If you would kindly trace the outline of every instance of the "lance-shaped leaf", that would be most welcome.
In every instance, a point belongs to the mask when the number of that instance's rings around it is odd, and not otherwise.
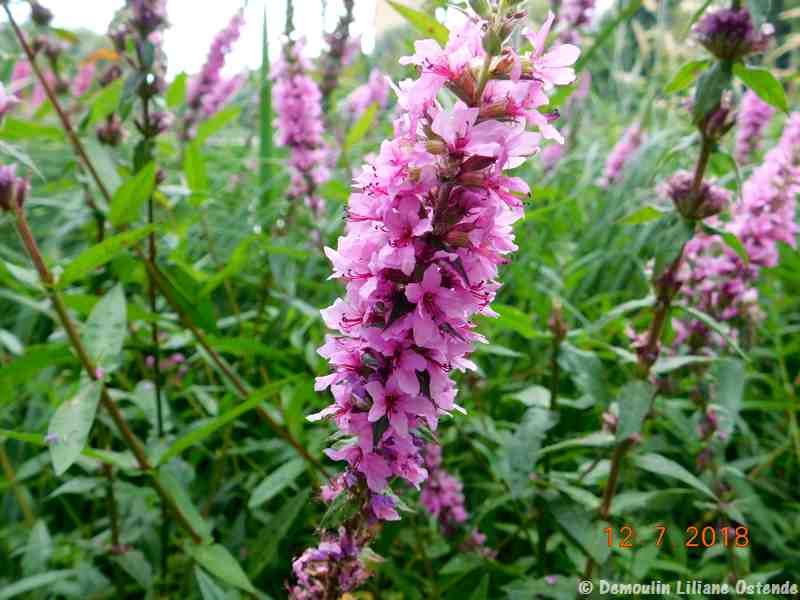
[[[398,13],[403,17],[416,29],[424,35],[431,37],[443,46],[447,44],[449,33],[446,27],[440,23],[434,18],[426,13],[409,7],[393,0],[387,0],[388,4]]]
[[[85,447],[96,413],[102,387],[102,383],[95,381],[82,380],[80,391],[72,398],[62,403],[50,421],[48,431],[48,439],[51,458],[56,475],[61,475],[73,464]]]
[[[155,163],[151,162],[146,165],[135,175],[124,181],[114,194],[108,219],[116,226],[124,225],[136,220],[140,215],[142,207],[151,195],[155,187],[157,168]]]
[[[127,331],[127,321],[126,300],[120,283],[97,302],[83,328],[82,333],[83,342],[90,356],[98,368],[108,373],[118,368],[121,363],[121,355],[123,344]]]

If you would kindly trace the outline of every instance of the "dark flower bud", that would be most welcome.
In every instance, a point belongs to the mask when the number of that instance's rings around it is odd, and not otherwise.
[[[0,165],[0,210],[7,211],[13,210],[14,206],[22,207],[24,203],[29,185],[27,180],[16,175],[16,165]]]
[[[49,25],[53,17],[53,13],[48,9],[38,2],[34,2],[31,7],[31,20],[37,25],[41,27],[45,27]]]
[[[750,54],[763,51],[768,44],[769,36],[755,29],[749,12],[745,9],[722,9],[708,14],[699,21],[694,30],[698,40],[708,51],[721,60],[736,61]]]
[[[115,50],[119,53],[125,52],[127,44],[128,29],[124,26],[120,26],[111,31],[109,31],[108,36],[111,40],[114,46]]]
[[[736,121],[736,116],[732,110],[731,95],[729,92],[724,94],[718,107],[707,114],[698,125],[705,138],[714,142],[717,142],[732,128]]]
[[[663,187],[662,192],[671,200],[680,214],[688,220],[701,220],[717,214],[723,210],[730,200],[730,192],[716,185],[703,181],[697,190],[693,189],[693,175],[686,171],[680,171],[669,179]]]
[[[49,42],[47,37],[43,35],[39,35],[34,38],[31,44],[31,47],[34,53],[37,54],[42,51],[46,51],[49,46]]]
[[[129,0],[133,13],[133,19],[132,23],[137,30],[145,37],[156,30],[166,25],[166,0]]]
[[[116,64],[109,67],[99,78],[99,82],[102,87],[106,87],[112,83],[122,75],[122,70],[120,66]]]
[[[113,114],[106,122],[103,126],[97,128],[97,138],[102,143],[111,146],[117,146],[124,138],[124,132],[121,121],[117,115]]]
[[[561,343],[567,335],[568,329],[567,325],[563,318],[561,302],[557,299],[553,299],[553,302],[551,315],[548,321],[548,327],[552,333],[557,343]]]

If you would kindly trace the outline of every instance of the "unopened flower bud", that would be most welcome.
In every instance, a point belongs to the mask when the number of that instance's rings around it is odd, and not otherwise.
[[[126,50],[128,30],[125,26],[120,26],[109,32],[108,35],[112,42],[116,51],[120,53],[124,52]]]
[[[722,9],[708,14],[699,21],[694,30],[699,42],[710,52],[720,60],[734,61],[739,60],[750,54],[763,51],[769,42],[769,35],[755,29],[749,11],[745,9]]]
[[[720,213],[729,203],[731,195],[729,191],[705,181],[701,182],[698,189],[694,190],[694,176],[687,171],[680,171],[669,179],[661,191],[671,200],[679,213],[685,218],[691,221],[701,220]]]
[[[27,180],[16,175],[16,165],[0,165],[0,210],[7,211],[13,210],[15,206],[22,207],[24,203],[27,191],[29,185]]]
[[[133,15],[132,23],[145,37],[166,24],[166,0],[131,0]]]
[[[120,66],[116,64],[109,67],[100,77],[98,81],[102,87],[106,87],[112,83],[122,75],[122,71]]]
[[[0,81],[0,124],[3,118],[19,101],[17,97],[12,93],[8,93],[2,83]]]
[[[164,111],[159,111],[151,114],[149,126],[153,135],[160,135],[169,129],[172,125],[174,121],[174,117],[171,113]]]
[[[732,128],[736,121],[732,106],[731,93],[724,94],[718,107],[707,114],[698,125],[705,138],[713,142],[717,142]]]
[[[553,300],[551,315],[548,322],[548,326],[553,335],[556,342],[559,343],[565,338],[568,331],[568,328],[563,318],[561,302],[556,297]]]
[[[124,138],[124,132],[121,121],[117,115],[113,114],[106,122],[105,124],[97,129],[97,138],[102,143],[111,146],[117,146]]]
[[[53,17],[53,13],[48,9],[38,2],[34,2],[31,7],[31,20],[37,25],[41,27],[45,27],[49,25]]]

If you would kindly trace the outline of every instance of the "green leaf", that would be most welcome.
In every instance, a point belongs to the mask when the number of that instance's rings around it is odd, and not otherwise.
[[[528,339],[532,339],[537,337],[537,332],[533,325],[534,318],[516,307],[504,304],[495,304],[491,307],[498,313],[499,317],[491,321],[494,325],[504,329],[511,330]]]
[[[305,465],[303,459],[294,459],[289,462],[281,466],[264,479],[255,489],[252,494],[248,503],[248,508],[254,509],[273,498],[291,484],[305,470]]]
[[[638,467],[644,470],[666,477],[677,479],[699,491],[711,498],[716,500],[716,497],[708,486],[679,464],[658,454],[652,453],[638,455],[633,457],[633,463]]]
[[[142,207],[152,194],[156,183],[157,166],[154,162],[150,162],[135,175],[124,181],[115,192],[112,201],[109,214],[109,219],[113,225],[118,227],[129,223],[135,220],[140,216]]]
[[[37,272],[33,269],[18,266],[12,263],[5,261],[0,261],[0,263],[8,272],[11,275],[19,282],[35,290],[41,290],[42,288]]]
[[[311,488],[305,488],[292,498],[284,503],[267,524],[263,531],[262,539],[258,546],[259,552],[253,555],[254,566],[249,569],[250,579],[255,579],[267,567],[271,565],[277,555],[280,542],[285,538],[303,507],[307,506],[311,492]]]
[[[122,78],[119,78],[101,90],[97,95],[91,108],[90,115],[86,123],[87,127],[96,123],[114,113],[118,108],[122,97],[124,82]]]
[[[211,533],[211,527],[203,518],[193,503],[187,491],[178,478],[170,465],[162,465],[158,470],[156,477],[166,491],[174,500],[178,508],[185,517],[192,527],[203,539],[205,543],[211,543],[213,540]]]
[[[253,409],[265,399],[277,393],[288,383],[298,379],[301,375],[296,375],[272,383],[254,393],[249,399],[223,414],[188,432],[176,440],[163,455],[159,462],[163,464],[177,456],[186,449],[200,443],[227,424],[235,420],[243,414]]]
[[[662,375],[679,369],[689,365],[706,364],[714,361],[713,357],[698,355],[687,355],[685,356],[674,356],[660,357],[652,367],[651,372],[656,375]]]
[[[717,361],[711,368],[711,376],[714,382],[714,403],[722,409],[718,414],[718,430],[725,435],[724,441],[728,441],[732,434],[742,406],[745,386],[745,370],[742,362],[735,359],[725,358]]]
[[[660,276],[673,263],[682,252],[685,245],[694,235],[694,225],[686,221],[679,215],[675,213],[670,213],[656,225],[657,227],[654,233],[655,241],[655,259],[654,276]]]
[[[439,570],[439,574],[443,576],[454,575],[458,574],[461,575],[471,572],[484,566],[484,560],[478,553],[461,553],[452,558]]]
[[[531,407],[524,413],[522,420],[504,446],[501,465],[503,475],[508,484],[513,497],[517,498],[521,496],[530,481],[529,477],[537,461],[542,442],[547,432],[555,423],[555,418],[549,410],[538,407]]]
[[[699,74],[705,70],[711,64],[709,59],[701,60],[691,61],[683,65],[673,77],[664,89],[664,94],[672,94],[687,88],[692,84]]]
[[[350,195],[350,188],[340,180],[332,179],[327,181],[319,187],[319,193],[323,198],[340,202],[346,203]]]
[[[222,581],[247,592],[255,594],[256,590],[239,564],[227,549],[220,544],[206,545],[196,545],[190,544],[186,546],[187,552],[203,567]]]
[[[47,125],[32,121],[26,121],[17,119],[10,117],[5,117],[2,128],[0,130],[0,138],[7,140],[47,140],[61,142],[65,140],[63,131],[59,127]]]
[[[568,537],[572,539],[582,550],[598,564],[603,564],[610,553],[606,538],[602,531],[600,523],[592,522],[589,511],[583,506],[569,501],[562,496],[557,501],[549,503],[547,507],[552,513],[556,521]]]
[[[172,109],[181,106],[186,100],[187,81],[188,77],[186,73],[182,72],[176,76],[166,91],[165,98],[167,106]]]
[[[605,378],[605,373],[602,362],[594,353],[579,349],[568,343],[564,343],[561,347],[558,360],[560,366],[572,376],[579,389],[595,403],[607,404],[610,400]]]
[[[699,79],[695,91],[693,107],[693,121],[695,124],[701,122],[707,115],[712,110],[720,103],[724,91],[730,86],[732,75],[728,65],[721,62],[715,62],[712,67],[704,72]]]
[[[94,421],[102,389],[102,382],[81,380],[81,390],[72,398],[62,403],[49,421],[48,436],[53,440],[49,445],[51,459],[56,475],[60,476],[74,463],[85,447],[90,430]]]
[[[188,187],[192,193],[190,200],[194,206],[198,206],[204,202],[207,198],[208,192],[208,179],[205,162],[200,149],[199,143],[195,141],[187,146],[184,161],[184,170],[186,175]]]
[[[59,570],[55,571],[50,571],[21,579],[0,589],[0,600],[6,600],[27,592],[73,577],[77,573],[73,570]]]
[[[747,86],[751,89],[765,102],[777,108],[785,113],[788,113],[789,107],[783,86],[777,78],[767,69],[753,67],[749,67],[741,63],[736,63],[733,68],[733,73]]]
[[[194,143],[200,146],[212,135],[223,129],[227,125],[238,118],[241,112],[241,107],[236,105],[232,105],[216,113],[211,117],[198,125]]]
[[[488,573],[483,576],[479,585],[471,595],[469,600],[489,600],[489,589],[490,577]]]
[[[652,221],[657,220],[663,216],[664,212],[653,206],[646,205],[621,218],[617,223],[626,224],[640,224]]]
[[[85,347],[96,366],[100,367],[107,373],[114,371],[120,366],[123,343],[127,333],[127,318],[126,301],[122,286],[118,284],[107,293],[94,307],[82,330],[82,337]]]
[[[344,152],[348,151],[350,148],[363,139],[373,125],[377,112],[379,106],[377,102],[373,102],[368,108],[351,127],[347,133],[344,143]]]
[[[227,595],[205,571],[198,566],[195,566],[194,571],[196,580],[203,600],[227,600]]]
[[[59,279],[58,284],[62,288],[86,276],[102,265],[108,262],[118,254],[134,245],[144,238],[151,232],[155,231],[155,225],[149,225],[144,227],[122,233],[107,239],[85,250],[67,266]]]
[[[654,387],[648,382],[638,381],[628,383],[620,390],[619,409],[619,417],[616,434],[617,441],[622,441],[641,431],[642,423],[649,410],[654,394]]]
[[[448,29],[434,18],[426,13],[409,7],[399,3],[394,0],[387,0],[388,4],[422,34],[433,38],[443,47],[447,44],[449,35]]]
[[[119,555],[112,555],[112,560],[116,563],[141,586],[144,590],[150,590],[153,584],[153,571],[151,566],[141,551],[130,549]]]

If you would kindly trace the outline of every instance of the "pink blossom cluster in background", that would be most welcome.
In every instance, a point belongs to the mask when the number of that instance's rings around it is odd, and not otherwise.
[[[95,62],[90,60],[82,64],[79,69],[72,82],[70,87],[72,95],[76,97],[80,97],[88,91],[91,86],[95,76],[96,68]]]
[[[559,12],[559,19],[563,27],[560,38],[565,42],[578,43],[581,41],[580,29],[585,28],[591,24],[595,6],[595,0],[563,0]]]
[[[617,181],[620,177],[626,164],[641,145],[643,141],[644,135],[642,130],[637,122],[628,127],[620,139],[610,153],[606,161],[603,175],[599,182],[600,186],[606,188]]]
[[[330,362],[334,372],[317,380],[316,390],[331,389],[335,402],[309,419],[330,419],[353,441],[325,451],[331,459],[348,463],[345,472],[324,489],[327,500],[345,492],[361,505],[359,512],[370,522],[400,519],[388,480],[402,480],[419,489],[428,477],[419,428],[436,429],[440,417],[461,409],[455,404],[456,386],[449,373],[477,368],[468,357],[475,342],[487,342],[472,320],[475,315],[497,316],[489,306],[499,286],[498,268],[516,248],[512,225],[524,215],[522,200],[530,191],[524,180],[503,174],[538,153],[542,137],[563,141],[551,118],[538,110],[549,102],[546,92],[575,80],[573,65],[580,49],[563,44],[546,53],[544,43],[554,19],[552,13],[540,31],[526,33],[534,50],[522,57],[508,47],[492,63],[482,95],[471,66],[485,62],[483,21],[476,17],[451,33],[445,49],[432,39],[415,42],[415,54],[400,60],[419,68],[419,79],[400,81],[398,102],[402,112],[394,124],[396,137],[382,143],[378,156],[355,178],[355,188],[348,202],[346,235],[340,238],[337,249],[325,248],[336,277],[346,281],[346,295],[321,313],[326,324],[339,335],[329,336],[318,352]],[[463,99],[447,110],[438,103],[437,95],[446,86]],[[529,124],[539,129],[540,134],[525,130]]]
[[[390,85],[390,81],[388,77],[377,69],[372,69],[367,83],[361,85],[351,92],[344,103],[348,118],[356,119],[360,116],[371,106],[376,103],[380,108],[384,108],[387,104],[389,99]]]
[[[272,69],[274,106],[276,117],[275,124],[278,130],[278,143],[289,148],[290,154],[288,161],[291,179],[289,194],[295,200],[302,198],[315,214],[321,214],[324,204],[317,192],[318,186],[329,178],[329,151],[323,138],[324,127],[322,118],[321,95],[320,89],[309,75],[310,65],[303,55],[303,40],[287,44],[282,55],[274,64]]]
[[[223,77],[221,73],[226,61],[226,57],[239,37],[245,23],[243,11],[239,10],[230,21],[214,38],[208,53],[206,61],[198,74],[189,81],[187,92],[187,101],[189,109],[184,126],[185,135],[191,136],[191,129],[197,122],[218,112],[237,91],[242,87],[246,78],[240,74],[227,78]]]
[[[759,98],[755,92],[748,90],[743,96],[737,119],[737,131],[735,144],[734,157],[739,164],[745,164],[758,147],[763,131],[775,112],[774,108]]]
[[[731,233],[739,239],[750,258],[748,265],[717,235],[696,235],[687,245],[685,252],[685,263],[678,275],[683,283],[681,297],[684,304],[694,307],[723,322],[729,322],[739,317],[749,322],[760,317],[756,281],[762,269],[777,266],[779,258],[778,241],[795,247],[798,228],[796,221],[796,198],[800,190],[800,113],[792,113],[788,119],[779,143],[765,155],[764,161],[743,185],[741,201],[733,205],[729,223],[714,218],[713,225]],[[676,344],[687,344],[695,351],[709,351],[725,345],[724,340],[701,321],[674,319],[673,326],[677,334]],[[730,334],[736,340],[736,330],[732,328]]]

